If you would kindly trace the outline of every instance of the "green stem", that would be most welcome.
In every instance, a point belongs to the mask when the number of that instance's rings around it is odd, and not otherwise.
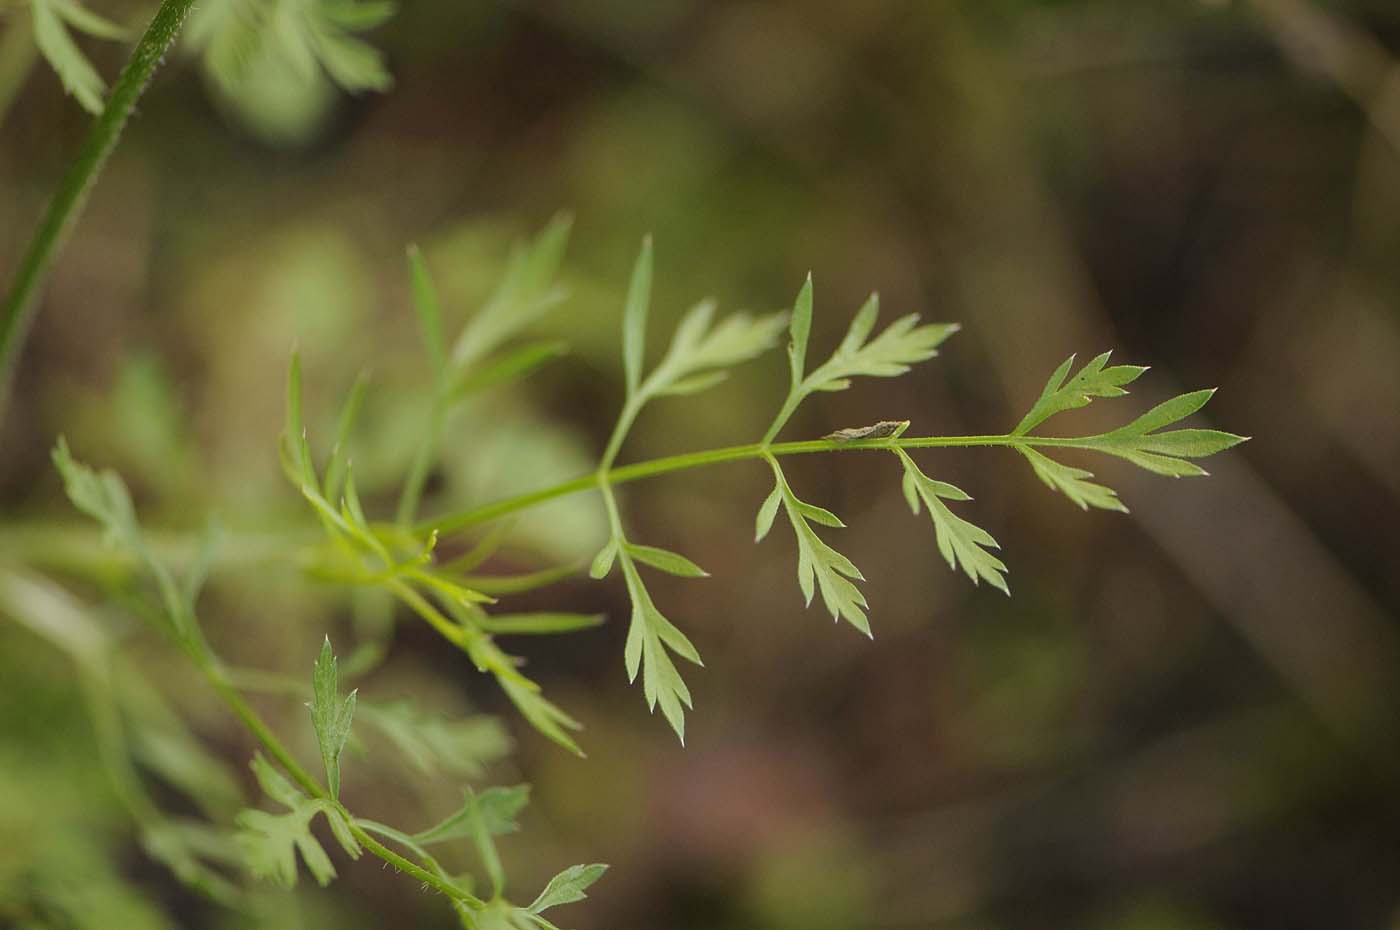
[[[760,445],[769,445],[774,440],[790,418],[806,395],[800,392],[798,385],[794,385],[761,441]]]
[[[612,486],[684,470],[718,464],[763,458],[767,455],[779,456],[830,452],[930,448],[1041,446],[1046,447],[1076,447],[1087,440],[1002,434],[941,437],[907,437],[844,442],[837,440],[812,440],[772,444],[756,443],[692,452],[599,471],[562,482],[553,486],[423,522],[415,527],[415,533],[424,534],[436,530],[441,534],[456,532],[558,498],[598,488],[600,481]]]
[[[484,906],[484,901],[459,888],[454,884],[418,865],[374,839],[346,809],[340,807],[352,834],[361,845],[378,858],[455,900],[479,908]]]
[[[606,475],[611,468],[631,427],[646,401],[645,395],[638,394],[628,399],[623,408],[600,461],[598,468],[598,475]]]
[[[83,141],[29,245],[8,293],[0,304],[0,412],[3,412],[19,351],[37,308],[40,291],[53,261],[154,71],[169,51],[194,0],[164,0],[113,87],[106,104]]]

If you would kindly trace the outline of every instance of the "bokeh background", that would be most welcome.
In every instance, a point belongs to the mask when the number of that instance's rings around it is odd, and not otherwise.
[[[794,486],[847,520],[839,544],[867,574],[875,641],[800,605],[789,533],[751,546],[752,514],[768,488],[763,468],[738,464],[627,486],[623,503],[635,537],[684,551],[717,576],[708,582],[658,578],[653,593],[704,653],[685,750],[624,679],[625,595],[617,581],[568,580],[519,599],[520,607],[606,611],[612,622],[586,634],[514,643],[553,697],[585,722],[586,762],[569,757],[523,726],[488,681],[421,624],[402,617],[387,662],[359,683],[362,696],[418,696],[448,714],[497,713],[516,745],[489,780],[535,784],[524,831],[502,845],[521,898],[572,861],[613,863],[589,902],[558,913],[563,926],[591,928],[919,928],[1159,930],[1400,927],[1400,659],[1394,618],[1400,595],[1400,40],[1400,10],[1391,0],[1066,0],[410,3],[368,39],[384,51],[396,85],[386,93],[344,96],[327,82],[270,81],[234,101],[176,54],[149,91],[55,271],[0,431],[0,560],[58,584],[225,763],[232,792],[251,800],[248,741],[168,648],[102,597],[106,554],[66,504],[46,456],[61,432],[83,458],[118,467],[171,553],[211,514],[251,548],[307,522],[275,458],[284,371],[293,345],[304,355],[312,420],[326,424],[359,369],[374,380],[355,465],[372,507],[387,517],[429,397],[402,249],[421,243],[455,329],[487,295],[511,244],[566,208],[576,219],[564,276],[572,298],[535,329],[572,350],[522,386],[488,394],[454,422],[425,509],[439,513],[589,470],[621,402],[618,321],[630,261],[645,232],[657,238],[654,344],[697,298],[760,311],[787,307],[809,268],[816,278],[816,347],[829,347],[872,288],[886,308],[964,324],[939,357],[896,382],[867,382],[809,403],[784,434],[795,439],[882,419],[912,419],[915,434],[1001,432],[1014,424],[1065,355],[1104,351],[1154,367],[1127,397],[1061,419],[1086,431],[1127,419],[1176,390],[1219,385],[1206,420],[1254,439],[1209,463],[1211,478],[1175,481],[1093,461],[1133,514],[1081,513],[1006,450],[923,453],[925,470],[974,494],[964,511],[1003,543],[1013,597],[969,585],[939,560],[928,520],[908,515],[891,462],[853,454],[792,461]],[[0,896],[11,916],[76,874],[103,902],[99,927],[246,927],[185,891],[145,856],[96,759],[94,727],[68,658],[25,625],[0,624]],[[309,586],[290,561],[254,557],[221,561],[202,606],[211,638],[244,665],[303,675],[324,632],[351,643],[359,631],[346,595]],[[0,272],[7,276],[88,121],[47,69],[11,54],[0,98]],[[753,440],[780,403],[787,369],[774,353],[703,397],[661,403],[641,420],[623,460]],[[342,884],[302,891],[269,927],[451,927],[444,903],[368,861],[340,862]],[[450,780],[413,778],[374,751],[346,774],[350,805],[384,821],[425,824],[453,804]],[[586,557],[604,533],[599,501],[584,495],[520,522],[499,571]],[[308,746],[297,701],[261,701],[280,731]],[[116,74],[121,45],[84,43],[104,75]],[[139,23],[148,6],[93,0],[94,10]]]

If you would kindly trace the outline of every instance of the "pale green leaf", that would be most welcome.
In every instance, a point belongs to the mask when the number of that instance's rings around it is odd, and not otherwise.
[[[599,880],[609,867],[605,864],[574,865],[554,876],[534,902],[526,909],[533,914],[537,914],[549,908],[582,900],[587,898],[586,889]]]
[[[381,705],[362,703],[358,709],[360,719],[384,735],[403,759],[427,776],[441,772],[480,779],[485,774],[486,766],[505,757],[511,748],[511,741],[502,723],[495,717],[479,714],[451,720],[423,713],[410,701],[404,700]]]
[[[843,525],[839,519],[828,511],[801,501],[793,494],[776,460],[769,460],[775,476],[775,487],[794,532],[798,546],[798,582],[806,602],[809,606],[819,590],[823,603],[834,619],[844,619],[867,636],[873,636],[865,611],[868,605],[864,596],[852,580],[864,580],[862,574],[850,560],[821,539],[808,522],[816,514],[822,515],[819,521],[831,525]]]
[[[788,349],[792,383],[795,387],[803,381],[805,362],[812,323],[813,307],[813,288],[812,277],[810,271],[795,301],[789,324],[790,339]]]
[[[709,577],[708,573],[689,559],[675,552],[656,547],[626,543],[627,553],[638,561],[673,575],[692,578]]]
[[[545,364],[566,354],[568,344],[555,340],[529,343],[507,351],[486,361],[481,367],[470,369],[454,383],[449,394],[455,399],[524,378]]]
[[[1115,490],[1086,480],[1095,476],[1091,472],[1059,463],[1029,447],[1019,447],[1019,451],[1028,459],[1038,477],[1049,487],[1064,494],[1082,509],[1091,507],[1127,513],[1127,508],[1117,496]]]
[[[920,500],[926,506],[934,524],[939,549],[950,568],[956,569],[959,565],[974,583],[984,580],[1004,593],[1010,594],[1005,579],[1006,566],[988,550],[1000,547],[989,533],[955,514],[943,503],[944,499],[964,501],[971,499],[966,493],[952,485],[929,478],[921,472],[911,458],[901,449],[895,449],[902,464],[907,481],[911,482],[918,496],[911,501],[911,509],[917,514]]]
[[[1132,382],[1149,369],[1145,367],[1126,365],[1105,367],[1111,353],[1105,352],[1091,360],[1073,377],[1066,380],[1074,362],[1073,354],[1060,365],[1047,382],[1039,398],[1014,430],[1013,435],[1025,434],[1048,418],[1058,413],[1088,405],[1093,398],[1122,396],[1128,393],[1123,386]]]
[[[646,396],[694,393],[722,381],[724,369],[749,360],[774,346],[785,322],[782,313],[756,318],[743,313],[733,314],[711,327],[716,305],[711,301],[705,301],[690,310],[677,328],[667,353],[639,390]]]
[[[342,702],[339,695],[337,663],[327,636],[313,669],[313,700],[309,705],[316,734],[332,797],[338,797],[340,785],[340,756],[349,737],[358,693],[353,689]]]
[[[653,248],[651,236],[646,236],[633,269],[625,302],[623,318],[623,363],[628,397],[636,395],[640,389],[644,353],[647,316],[649,311],[653,271]]]
[[[529,803],[530,787],[527,783],[513,786],[494,786],[477,794],[466,790],[462,807],[437,824],[415,835],[414,841],[428,845],[474,836],[478,829],[491,837],[510,834],[519,831],[518,817]]]
[[[782,499],[780,487],[775,486],[772,492],[766,497],[757,514],[755,526],[755,542],[762,541],[770,531]]]
[[[601,548],[592,561],[589,571],[589,576],[596,580],[600,580],[604,578],[610,573],[618,551],[618,546],[616,540],[611,540]]]

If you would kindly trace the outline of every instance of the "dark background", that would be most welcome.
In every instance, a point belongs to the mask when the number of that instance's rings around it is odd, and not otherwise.
[[[814,354],[833,345],[871,288],[887,310],[964,324],[939,357],[905,377],[811,400],[783,435],[799,439],[883,418],[913,420],[912,434],[995,433],[1011,427],[1071,351],[1153,366],[1128,399],[1099,402],[1053,431],[1121,423],[1172,392],[1219,385],[1205,419],[1254,440],[1208,463],[1211,478],[1176,481],[1081,459],[1121,493],[1132,514],[1081,513],[1006,450],[928,451],[920,463],[977,498],[960,510],[1002,541],[1013,597],[973,587],[939,561],[928,519],[907,514],[891,463],[864,456],[805,457],[789,467],[797,491],[847,520],[836,544],[865,570],[875,641],[800,605],[786,528],[752,548],[749,528],[768,481],[759,465],[731,465],[628,486],[622,502],[635,538],[682,550],[717,576],[708,581],[657,580],[653,594],[705,655],[684,751],[622,674],[626,602],[619,582],[568,581],[527,597],[522,606],[606,611],[613,621],[598,631],[517,645],[548,693],[586,722],[587,762],[570,758],[523,726],[463,657],[405,617],[388,664],[360,685],[365,693],[425,694],[502,713],[519,745],[495,779],[533,781],[536,803],[504,855],[523,889],[576,860],[613,863],[588,903],[559,912],[562,925],[589,928],[1100,928],[1104,930],[1341,930],[1400,926],[1396,627],[1400,476],[1400,71],[1400,9],[1390,2],[1025,2],[414,3],[373,35],[397,82],[387,94],[330,98],[269,130],[213,101],[193,63],[177,55],[151,87],[55,272],[0,433],[0,557],[79,574],[27,532],[51,519],[77,527],[46,457],[60,431],[84,457],[122,470],[149,524],[184,533],[215,511],[236,536],[306,520],[275,460],[285,362],[295,342],[306,360],[309,406],[327,421],[357,369],[373,369],[375,398],[356,462],[374,508],[387,516],[427,395],[402,246],[422,243],[455,327],[487,293],[509,244],[565,208],[577,219],[564,276],[574,297],[537,329],[569,340],[574,351],[517,390],[491,394],[454,424],[428,512],[457,508],[591,468],[622,398],[617,322],[632,256],[643,233],[657,238],[654,347],[685,306],[713,294],[725,309],[787,307],[809,268],[817,284]],[[21,629],[0,627],[0,876],[19,874],[43,836],[96,836],[127,877],[184,926],[232,926],[147,864],[87,764],[91,737],[61,659]],[[204,607],[212,638],[247,664],[302,673],[325,629],[349,637],[344,597],[305,591],[292,566],[221,569]],[[37,66],[0,121],[0,270],[6,278],[88,119]],[[773,353],[707,396],[659,404],[641,419],[623,461],[754,440],[782,400],[787,366]],[[297,918],[305,927],[450,926],[444,905],[367,861],[342,866],[343,887],[304,893]],[[585,495],[519,528],[521,565],[586,555],[603,533],[598,501]],[[138,637],[133,655],[240,772],[252,746],[205,697],[182,699],[178,657]],[[391,780],[346,780],[350,803],[385,821],[418,817]],[[299,706],[268,704],[282,732],[305,726]],[[87,45],[110,78],[123,49]]]

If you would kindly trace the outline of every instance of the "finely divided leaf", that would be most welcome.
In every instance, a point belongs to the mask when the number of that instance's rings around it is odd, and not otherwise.
[[[734,313],[711,328],[716,306],[713,301],[705,301],[690,310],[677,328],[666,355],[641,388],[643,395],[658,396],[697,393],[724,380],[724,369],[751,359],[772,347],[784,325],[783,314],[754,318],[744,313]]]
[[[495,836],[516,832],[519,828],[516,819],[528,802],[529,786],[523,784],[512,787],[493,787],[478,795],[467,788],[465,792],[465,804],[461,809],[436,826],[414,837],[415,841],[425,845],[465,836],[471,838],[492,882],[495,897],[500,897],[505,885],[504,871],[494,840]]]
[[[1013,435],[1023,435],[1056,413],[1088,405],[1093,398],[1122,396],[1128,393],[1122,386],[1132,382],[1149,369],[1142,366],[1124,365],[1105,367],[1111,353],[1105,352],[1090,361],[1072,378],[1065,381],[1076,357],[1072,355],[1059,366],[1049,379],[1037,401],[1013,431]]]
[[[66,91],[74,96],[85,109],[96,115],[102,110],[106,86],[99,74],[84,55],[68,31],[70,27],[96,37],[123,41],[128,37],[125,30],[85,8],[76,0],[31,0],[30,6],[35,44],[59,77]]]
[[[798,584],[808,606],[819,589],[824,604],[835,620],[843,618],[869,637],[872,633],[864,609],[868,606],[864,596],[851,579],[864,580],[863,576],[850,560],[823,541],[811,527],[807,520],[814,519],[829,526],[844,526],[839,519],[828,511],[801,501],[792,493],[776,460],[769,460],[775,475],[775,492],[779,494],[786,514],[794,530],[798,545]]]
[[[1221,431],[1205,429],[1187,429],[1159,431],[1200,410],[1214,393],[1213,388],[1187,393],[1163,402],[1128,424],[1110,432],[1083,440],[1082,447],[1118,456],[1154,473],[1175,477],[1206,475],[1206,470],[1187,459],[1209,456],[1244,442],[1248,438]]]
[[[1038,477],[1049,487],[1064,494],[1084,510],[1091,507],[1128,513],[1127,508],[1117,496],[1113,489],[1088,481],[1094,475],[1086,470],[1065,465],[1051,459],[1032,448],[1023,446],[1017,448],[1029,461]]]
[[[477,713],[460,719],[448,719],[423,713],[411,701],[403,700],[380,705],[361,703],[358,708],[360,720],[381,731],[401,757],[425,775],[433,775],[441,771],[456,775],[479,778],[485,774],[486,766],[505,757],[512,746],[507,730],[497,718]]]
[[[703,665],[698,652],[688,638],[663,615],[655,605],[633,561],[629,546],[623,552],[621,563],[633,607],[624,655],[629,682],[636,680],[638,673],[642,673],[644,694],[651,711],[660,703],[662,712],[683,743],[685,730],[684,709],[693,706],[689,690],[670,657],[670,650],[697,665]]]
[[[932,479],[922,473],[910,457],[900,448],[896,452],[904,468],[903,489],[912,511],[918,514],[921,500],[927,508],[934,524],[939,549],[950,568],[956,569],[959,564],[974,583],[984,580],[1004,593],[1010,594],[1005,579],[1006,566],[988,550],[999,547],[995,539],[984,530],[956,515],[943,503],[944,499],[958,501],[970,500],[970,496],[953,485]]]
[[[519,831],[518,817],[529,803],[530,785],[521,784],[513,786],[495,786],[476,794],[467,789],[463,806],[439,823],[415,835],[413,840],[425,845],[443,842],[474,835],[478,827],[488,836],[505,835]]]
[[[853,320],[844,339],[830,359],[802,381],[802,392],[807,393],[820,390],[841,390],[848,386],[850,378],[858,376],[892,377],[904,374],[911,365],[931,358],[937,354],[937,347],[959,329],[958,324],[934,324],[918,325],[918,314],[906,315],[893,323],[873,339],[868,339],[879,312],[878,295],[872,295]]]
[[[502,280],[484,307],[467,322],[453,349],[450,366],[459,373],[471,371],[476,363],[554,308],[563,300],[565,293],[555,282],[570,235],[572,220],[569,215],[562,213],[555,216],[545,228],[530,242],[515,249]]]
[[[351,858],[358,858],[362,850],[338,809],[329,803],[306,797],[259,754],[254,757],[252,767],[260,785],[268,796],[292,812],[277,816],[260,810],[244,810],[237,817],[239,829],[235,839],[242,850],[249,869],[257,877],[271,880],[290,888],[296,883],[296,856],[298,852],[318,883],[324,886],[336,876],[335,868],[320,843],[311,832],[310,823],[317,813],[324,813],[338,843]]]
[[[340,785],[340,756],[349,737],[358,693],[354,689],[342,702],[339,696],[337,665],[328,636],[324,641],[313,671],[313,702],[309,704],[313,722],[332,797],[338,797]]]

